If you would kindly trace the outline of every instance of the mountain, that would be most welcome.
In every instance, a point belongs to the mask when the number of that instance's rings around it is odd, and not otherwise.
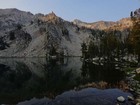
[[[53,12],[46,15],[42,14],[38,14],[34,15],[29,12],[26,12],[15,9],[0,9],[0,57],[44,57],[52,50],[50,49],[55,49],[57,53],[64,53],[65,56],[81,56],[81,44],[84,42],[88,43],[90,39],[89,37],[92,36],[90,31],[88,29],[82,30],[78,29],[78,27],[72,23],[64,20],[54,14]]]
[[[77,19],[76,18],[73,22],[74,24],[79,26],[80,27],[85,27],[91,29],[107,30],[113,29],[114,30],[123,30],[128,28],[132,26],[132,22],[130,18],[124,18],[120,20],[115,22],[109,21],[101,21],[90,23],[83,22]]]
[[[129,29],[132,25],[131,19],[129,18],[124,18],[116,22],[108,21],[102,21],[91,23],[81,22],[83,21],[77,20],[77,19],[72,22],[69,22],[59,17],[53,12],[45,15],[40,13],[35,15],[29,12],[22,11],[14,8],[12,9],[0,9],[0,57],[45,57],[51,53],[63,54],[66,56],[81,56],[82,54],[81,49],[81,45],[83,42],[87,44],[89,43],[91,39],[94,39],[95,43],[99,43],[99,32],[93,31],[94,30],[117,30],[122,31],[126,29]],[[126,32],[122,32],[123,38],[124,38],[128,35],[124,34],[128,31],[124,31]],[[136,14],[134,11],[135,15],[140,13],[138,9]]]

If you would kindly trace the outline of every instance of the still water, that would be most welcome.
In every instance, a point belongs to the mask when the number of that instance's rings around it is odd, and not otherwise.
[[[92,98],[92,102],[88,105],[95,103],[94,102],[98,100],[93,100],[93,99],[97,99],[94,97],[101,97],[109,95],[111,99],[112,98],[113,94],[115,98],[120,95],[127,97],[128,94],[131,95],[130,93],[122,92],[120,89],[119,91],[120,87],[123,91],[123,86],[125,85],[126,86],[124,81],[126,77],[124,72],[117,68],[116,67],[114,63],[104,63],[103,65],[83,62],[81,60],[79,57],[71,57],[67,58],[62,59],[64,60],[59,61],[51,60],[53,61],[48,61],[44,58],[6,58],[0,59],[0,104],[16,104],[20,103],[28,105],[26,104],[27,100],[36,101],[35,99],[45,100],[46,105],[51,105],[46,103],[51,101],[50,100],[55,100],[50,104],[53,105],[59,105],[55,103],[53,103],[59,97],[66,97],[71,95],[76,94],[74,99],[77,99],[76,95],[83,94],[80,96],[87,94],[91,97],[91,93],[93,92]],[[88,88],[88,84],[92,85],[92,88]],[[76,105],[76,102],[73,101],[74,104],[69,104],[72,105]],[[83,99],[90,100],[89,98],[87,99],[85,98]],[[106,89],[104,90],[100,90],[102,89]],[[101,100],[99,101],[101,104]],[[68,104],[66,103],[66,105],[70,105]],[[58,103],[61,105],[63,104]],[[86,101],[89,102],[91,101]],[[109,100],[109,96],[108,97]]]

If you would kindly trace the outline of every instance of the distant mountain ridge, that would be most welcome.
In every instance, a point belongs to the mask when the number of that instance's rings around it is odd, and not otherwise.
[[[90,23],[83,22],[77,19],[76,19],[72,22],[80,27],[84,27],[92,29],[106,30],[111,29],[122,30],[128,28],[132,26],[132,22],[130,18],[124,18],[116,22],[110,21],[101,21]]]
[[[72,22],[75,24],[81,27],[84,27],[94,29],[99,29],[103,30],[110,27],[111,26],[115,24],[115,22],[109,21],[101,21],[90,23],[83,22],[77,19],[76,19]]]
[[[83,22],[77,19],[74,20],[73,23],[81,27],[84,27],[92,29],[106,30],[111,29],[116,30],[114,29],[119,30],[123,30],[131,27],[132,26],[132,22],[130,17],[126,17],[128,18],[123,18],[115,22],[111,21],[101,21],[89,23]],[[140,17],[140,8],[138,9],[137,9],[133,12],[132,12],[135,17]]]

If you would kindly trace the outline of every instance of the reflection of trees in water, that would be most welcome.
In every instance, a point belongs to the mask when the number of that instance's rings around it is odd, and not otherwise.
[[[11,70],[10,66],[5,65],[1,64],[0,65],[0,94],[1,104],[3,101],[7,103],[10,101],[11,102],[13,102],[18,99],[15,98],[19,98],[20,100],[21,96],[22,93],[27,94],[26,91],[23,90],[24,87],[27,81],[30,80],[32,74],[31,73],[29,69],[24,63],[19,62],[18,61],[16,65],[14,70],[13,67]]]
[[[91,82],[97,82],[104,81],[111,84],[115,84],[119,82],[125,78],[125,74],[124,72],[117,69],[116,70],[115,63],[105,63],[102,65],[96,65],[92,63],[83,62],[82,68],[81,69],[82,73],[81,74],[83,78],[84,83]]]
[[[63,92],[66,90],[67,90],[73,87],[73,85],[70,81],[72,80],[70,80],[73,75],[72,72],[72,70],[65,72],[66,71],[62,70],[62,66],[66,65],[63,63],[65,62],[54,60],[50,60],[48,64],[46,65],[45,66],[47,73],[46,72],[47,76],[46,74],[47,84],[47,95],[50,95],[50,97],[54,97],[54,96]]]
[[[83,62],[81,70],[83,72],[81,74],[83,78],[83,82],[84,80],[86,83],[86,79],[87,79],[89,75],[88,71],[89,73],[89,69],[88,64],[87,62]]]
[[[17,63],[16,68],[17,69],[13,70],[8,66],[0,64],[0,73],[1,71],[0,76],[0,91],[2,92],[6,91],[7,92],[13,92],[13,91],[22,87],[24,83],[25,82],[30,79],[31,75],[31,71],[30,73],[29,69],[25,64],[21,63]]]
[[[122,80],[124,74],[118,70],[115,70],[114,65],[108,64],[103,65],[105,66],[97,65],[96,65],[89,63],[84,62],[82,66],[75,63],[77,59],[79,64],[79,59],[67,58],[68,59],[58,60],[51,60],[46,63],[47,62],[40,62],[40,60],[33,62],[33,60],[31,60],[31,62],[28,61],[28,63],[16,61],[16,65],[15,65],[10,68],[11,66],[8,66],[0,64],[0,99],[3,99],[3,101],[11,103],[22,101],[27,99],[31,99],[33,97],[41,97],[46,96],[50,98],[53,98],[59,94],[63,93],[65,91],[72,89],[76,86],[80,86],[79,85],[88,83],[101,81],[114,82]],[[42,78],[38,73],[39,73],[44,74]],[[32,69],[34,69],[38,72],[33,72],[35,71]],[[81,66],[81,70],[79,71],[79,70]],[[81,71],[81,75],[79,74],[80,72]],[[29,63],[32,65],[28,65]],[[5,97],[5,99],[2,98]],[[79,72],[75,72],[76,71],[77,71]]]
[[[65,90],[69,90],[69,89],[74,87],[73,85],[73,81],[71,81],[71,77],[73,77],[72,70],[65,71],[63,67],[69,66],[68,65],[68,61],[66,58],[64,62],[64,60],[59,61],[57,60],[52,60],[46,63],[42,63],[38,62],[40,64],[37,69],[41,72],[43,71],[44,76],[42,77],[38,76],[38,74],[35,74],[34,70],[30,70],[35,68],[33,67],[28,67],[31,65],[28,65],[24,62],[16,61],[15,65],[12,65],[12,69],[10,65],[9,66],[1,64],[0,65],[0,97],[1,101],[8,103],[13,103],[21,101],[28,99],[30,99],[33,97],[42,97],[47,96],[51,98],[65,91]],[[32,64],[37,65],[36,62],[31,62]],[[44,70],[39,70],[42,69]]]

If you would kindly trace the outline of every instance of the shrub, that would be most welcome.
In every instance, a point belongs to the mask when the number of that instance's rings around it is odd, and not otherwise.
[[[62,34],[65,35],[69,35],[69,32],[66,28],[62,30]]]
[[[22,25],[21,24],[17,24],[17,29],[20,30],[22,29]]]

